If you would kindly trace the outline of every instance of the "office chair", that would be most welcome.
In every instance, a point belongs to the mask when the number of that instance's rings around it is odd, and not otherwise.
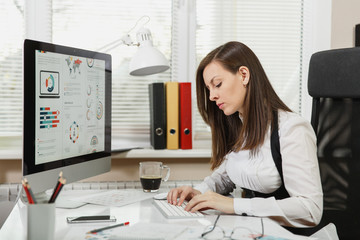
[[[324,51],[313,54],[311,58],[309,67],[308,88],[309,94],[313,97],[311,123],[317,136],[318,156],[322,185],[324,194],[324,208],[322,220],[318,227],[319,229],[331,222],[335,224],[338,234],[340,240],[353,239],[360,233],[360,47]]]

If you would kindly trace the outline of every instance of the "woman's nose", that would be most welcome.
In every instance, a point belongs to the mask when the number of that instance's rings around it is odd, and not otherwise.
[[[218,97],[215,91],[214,90],[210,91],[212,90],[209,90],[209,97],[210,101],[216,101],[216,100]]]

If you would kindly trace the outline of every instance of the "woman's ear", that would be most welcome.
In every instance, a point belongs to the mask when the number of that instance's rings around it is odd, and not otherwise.
[[[238,72],[240,74],[242,78],[242,82],[245,87],[248,83],[250,78],[250,73],[249,69],[245,66],[240,66]]]

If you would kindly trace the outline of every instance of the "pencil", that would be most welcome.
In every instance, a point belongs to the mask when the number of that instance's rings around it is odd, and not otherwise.
[[[60,178],[58,181],[57,185],[56,185],[52,195],[48,202],[49,203],[54,203],[60,192],[63,186],[66,182],[66,179],[64,179]]]
[[[55,202],[57,197],[59,196],[60,192],[65,184],[66,183],[66,179],[62,179],[61,182],[61,186],[60,184],[59,189],[55,195],[52,202]]]
[[[57,182],[57,183],[49,200],[49,203],[52,203],[52,200],[54,197],[59,188],[60,184],[60,178]]]
[[[28,202],[29,204],[33,204],[34,203],[31,196],[26,184],[24,180],[22,180],[22,184],[25,191],[26,195],[28,199]]]
[[[48,202],[49,203],[53,203],[54,201],[55,196],[60,189],[60,187],[62,179],[63,172],[61,171],[59,174],[59,176],[57,182],[57,183],[50,198]]]
[[[101,228],[92,230],[86,233],[89,234],[95,234],[104,230],[111,229],[117,227],[129,225],[129,222],[124,222],[126,223],[122,223],[114,225],[113,225],[106,227]]]
[[[35,203],[36,205],[37,202],[33,193],[31,189],[29,184],[27,182],[26,186],[27,184],[27,188],[32,199],[33,203]]]
[[[33,193],[30,187],[30,183],[29,185],[27,178],[24,178],[23,183],[26,187],[28,191],[28,192],[30,195],[32,202],[33,203],[35,203],[36,205],[37,202]]]

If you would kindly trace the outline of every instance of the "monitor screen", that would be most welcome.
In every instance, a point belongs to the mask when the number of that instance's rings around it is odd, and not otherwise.
[[[107,54],[70,47],[30,40],[24,40],[24,75],[23,160],[23,175],[28,178],[32,188],[35,192],[53,188],[60,170],[69,183],[100,174],[110,170],[111,160],[111,56]],[[46,182],[51,182],[48,186]]]

